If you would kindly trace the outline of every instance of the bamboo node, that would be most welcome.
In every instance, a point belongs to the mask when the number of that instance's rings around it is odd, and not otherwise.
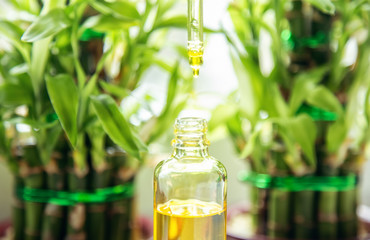
[[[54,204],[47,204],[45,208],[45,215],[59,218],[63,218],[63,214],[62,207]]]
[[[86,237],[86,233],[82,232],[80,233],[72,234],[68,234],[68,237],[67,235],[66,240],[84,240],[88,239]]]
[[[56,174],[60,173],[60,172],[57,162],[54,158],[51,158],[49,162],[45,167],[45,171],[49,174]]]
[[[31,175],[39,174],[43,172],[43,168],[39,166],[37,167],[30,167],[25,160],[23,160],[19,162],[19,175],[23,178],[25,178]]]
[[[268,224],[268,229],[276,231],[285,231],[283,232],[289,231],[290,227],[291,226],[283,225],[279,224],[275,222],[269,221]]]
[[[88,212],[91,213],[101,213],[106,211],[106,206],[105,204],[101,204],[97,205],[93,204],[95,205],[89,205],[88,208]]]
[[[33,239],[35,237],[37,238],[41,236],[41,233],[39,231],[35,231],[31,229],[25,229],[25,234]]]
[[[77,176],[77,177],[82,179],[82,178],[86,177],[89,171],[88,167],[86,167],[83,169],[79,168],[75,166],[74,168],[69,169],[69,172]]]
[[[337,214],[329,214],[319,213],[319,222],[323,222],[334,223],[338,222],[338,218]]]
[[[135,169],[123,167],[118,171],[118,175],[119,179],[120,179],[124,181],[128,181],[130,179],[135,175],[136,171]]]
[[[94,164],[94,168],[97,173],[101,173],[105,171],[110,169],[111,167],[111,165],[104,161],[102,162],[98,165],[95,166]]]
[[[81,204],[78,204],[74,206],[71,211],[69,216],[69,220],[70,226],[74,229],[82,229],[85,223],[85,219],[86,213],[85,205]]]
[[[126,206],[118,205],[118,203],[116,204],[114,204],[112,210],[111,209],[112,214],[126,214],[127,212],[127,208]]]

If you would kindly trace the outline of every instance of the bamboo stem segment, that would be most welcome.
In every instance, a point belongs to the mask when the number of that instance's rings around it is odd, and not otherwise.
[[[57,205],[52,203],[47,203],[44,212],[44,218],[42,232],[42,240],[62,240],[65,233],[66,221],[66,207]],[[48,189],[60,191],[65,189],[65,174],[64,169],[65,169],[64,159],[60,153],[54,153],[55,157],[51,159],[48,165],[45,169],[47,176],[47,181]]]
[[[21,200],[16,196],[14,196],[13,205],[12,220],[13,220],[14,240],[23,240],[25,237],[24,233],[25,225],[25,211],[24,202]],[[24,186],[24,184],[21,178],[16,176],[15,179],[15,190]]]
[[[315,239],[315,216],[316,218],[315,209],[315,191],[300,191],[302,192],[297,192],[293,194],[294,198],[294,208],[293,212],[294,212],[293,218],[294,226],[294,238],[299,239],[306,240]]]
[[[291,225],[292,227],[291,218],[291,192],[273,189],[271,189],[268,206],[268,236],[274,239],[284,238],[288,239],[291,238]]]
[[[350,189],[352,190],[343,191],[338,193],[338,231],[338,236],[340,236],[344,239],[349,239],[353,238],[357,236],[358,222],[356,213],[357,199],[357,189]]]
[[[252,207],[251,212],[253,224],[254,232],[259,235],[265,234],[267,230],[267,223],[266,225],[267,219],[267,196],[268,190],[256,188],[257,187],[252,187],[251,189],[252,203]]]
[[[36,145],[28,145],[23,147],[24,155],[24,159],[20,163],[20,168],[21,174],[24,178],[24,182],[26,187],[41,189],[44,187],[44,180],[45,180],[43,171],[42,166]],[[25,202],[25,240],[39,240],[41,237],[42,221],[42,217],[44,206],[44,204],[35,202]]]
[[[90,204],[87,208],[87,233],[88,239],[95,240],[102,240],[106,239],[107,231],[107,224],[106,220],[107,214],[107,204],[103,203],[104,204]],[[109,186],[111,179],[111,169],[106,168],[101,171],[94,170],[92,173],[92,181],[93,189],[104,188]]]
[[[135,200],[132,198],[127,198],[112,203],[109,209],[110,212],[108,220],[109,220],[109,240],[132,239],[134,235],[131,222],[134,217],[133,214],[133,209],[132,202]],[[125,184],[129,182],[133,182],[134,178],[132,176],[124,174],[120,174],[125,172],[125,165],[127,161],[127,155],[119,149],[110,147],[110,153],[108,157],[109,161],[112,165],[114,170],[113,175],[114,176],[113,181],[113,185],[121,184]]]
[[[83,204],[77,204],[74,206],[68,207],[68,218],[67,235],[66,240],[87,240],[86,229],[86,206]],[[76,191],[87,190],[87,183],[88,181],[87,174],[82,174],[74,169],[70,169],[72,170],[68,174],[68,181],[69,191]]]
[[[325,192],[320,192],[318,202],[319,206],[318,207],[318,239],[327,240],[333,240],[337,239],[338,235],[337,236],[338,228],[338,219],[337,210],[338,206],[337,203],[338,192],[334,191],[329,191]]]

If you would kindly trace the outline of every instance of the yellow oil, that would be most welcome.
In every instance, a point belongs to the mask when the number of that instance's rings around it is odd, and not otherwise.
[[[189,63],[193,71],[193,76],[197,78],[199,75],[199,71],[200,67],[203,63],[203,49],[188,49]]]
[[[189,200],[171,200],[164,204],[157,206],[154,210],[154,231],[153,240],[226,240],[226,206],[223,207],[216,203],[203,202],[198,200],[191,199]]]

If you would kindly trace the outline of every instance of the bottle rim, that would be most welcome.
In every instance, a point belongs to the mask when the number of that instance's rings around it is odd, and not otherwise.
[[[175,122],[174,129],[175,127],[175,133],[182,132],[203,132],[203,133],[207,132],[207,122],[204,118],[194,117],[185,117],[183,118],[177,118]]]

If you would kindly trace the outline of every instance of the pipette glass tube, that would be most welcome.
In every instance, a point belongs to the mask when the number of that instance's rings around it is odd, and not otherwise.
[[[203,48],[204,50],[203,41],[203,0],[188,0],[188,50],[189,62],[191,67],[193,71],[193,76],[198,78],[199,74],[199,69],[203,62]]]

